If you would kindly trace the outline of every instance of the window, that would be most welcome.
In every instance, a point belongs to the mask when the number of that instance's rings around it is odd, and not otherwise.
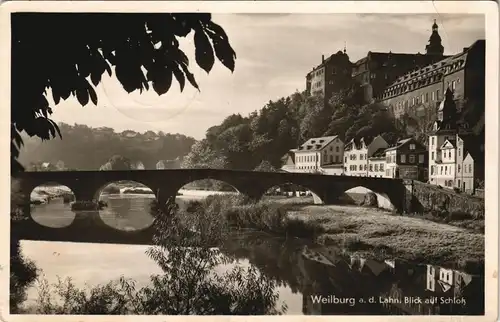
[[[425,158],[423,154],[420,154],[419,157],[419,161],[418,162],[422,164],[424,163],[424,158]]]
[[[429,100],[429,93],[426,93],[425,96],[425,102],[428,102]]]
[[[458,156],[461,156],[461,150],[459,147],[458,152]]]
[[[443,172],[443,166],[440,166],[440,173],[442,176]]]
[[[433,166],[435,165],[431,166],[431,175],[433,175],[435,170],[435,166]]]
[[[457,78],[457,83],[460,83],[460,78]]]
[[[415,163],[415,155],[411,154],[410,156],[409,154],[409,163]]]
[[[379,166],[380,171],[383,171],[384,169],[384,165],[382,162]]]
[[[469,173],[472,173],[472,166],[470,163],[468,169],[469,167]]]
[[[373,171],[373,164],[370,164],[369,172],[370,170],[370,172]],[[374,170],[375,169],[374,171],[378,171],[378,164],[375,164]]]
[[[411,105],[414,106],[415,104],[415,96],[414,98],[413,96]]]
[[[448,170],[447,166],[445,166],[445,175],[447,175],[447,170]]]
[[[458,165],[457,170],[459,174],[461,170],[461,165]]]
[[[337,154],[335,157],[335,162],[338,163],[340,162],[340,158]]]
[[[401,163],[405,163],[406,161],[406,155],[404,154],[403,153],[400,157],[400,159]]]
[[[345,161],[343,161],[347,163],[347,156],[345,156]]]
[[[331,151],[333,151],[333,147],[331,145],[329,149]]]
[[[330,163],[333,163],[333,157],[334,156],[330,155]]]
[[[454,81],[452,81],[452,90],[455,90],[456,86],[456,82]]]
[[[431,95],[431,100],[434,101],[435,99],[435,92],[432,92]]]
[[[448,157],[451,158],[451,151],[448,152]]]
[[[415,150],[416,146],[415,144],[410,144],[409,148],[411,149],[409,150]]]
[[[339,146],[336,146],[335,150],[337,151],[335,152],[339,152]]]
[[[438,90],[436,90],[436,100],[439,100],[440,98],[440,91]]]
[[[431,137],[431,145],[434,145],[435,141],[434,142],[435,138],[433,137]]]
[[[363,160],[363,154],[360,154],[360,160]]]

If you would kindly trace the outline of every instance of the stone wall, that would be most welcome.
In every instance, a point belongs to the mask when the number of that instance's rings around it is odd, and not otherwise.
[[[411,187],[407,186],[407,191],[411,191],[412,198],[411,203],[411,208],[412,212],[425,213],[432,213],[437,215],[456,214],[462,214],[470,216],[476,219],[484,218],[485,208],[484,199],[462,193],[457,193],[448,189],[416,181],[414,181]]]

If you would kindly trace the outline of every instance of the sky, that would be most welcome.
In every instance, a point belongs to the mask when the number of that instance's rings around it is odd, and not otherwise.
[[[173,81],[170,91],[160,97],[153,92],[127,94],[116,79],[105,77],[97,89],[99,101],[97,107],[91,103],[82,108],[73,96],[54,107],[53,120],[70,124],[85,124],[92,127],[110,127],[119,132],[127,129],[142,132],[149,130],[184,134],[199,139],[203,138],[207,129],[218,124],[230,114],[239,113],[245,116],[261,108],[268,102],[305,89],[305,75],[315,66],[321,63],[321,55],[328,56],[346,47],[350,60],[354,62],[366,55],[368,51],[411,53],[425,53],[434,18],[436,18],[446,55],[458,53],[478,39],[485,39],[485,21],[483,15],[375,14],[214,14],[211,19],[224,28],[237,55],[234,74],[217,61],[209,76],[197,66],[194,59],[194,46],[191,34],[181,41],[181,47],[190,59],[190,67],[200,87],[199,92],[188,84],[182,93],[177,82]],[[52,104],[50,92],[48,98]]]

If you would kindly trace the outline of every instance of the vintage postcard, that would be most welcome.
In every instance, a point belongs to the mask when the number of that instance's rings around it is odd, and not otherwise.
[[[186,1],[176,2],[11,1],[0,5],[2,132],[4,142],[2,206],[10,211],[10,220],[4,219],[1,243],[0,321],[118,321],[131,314],[134,321],[158,316],[158,320],[205,316],[228,315],[235,319],[269,315],[304,320],[309,316],[333,316],[337,319],[385,321],[388,317],[447,320],[452,316],[475,321],[495,321],[498,313],[498,21],[498,6],[492,2],[443,1],[399,2]]]

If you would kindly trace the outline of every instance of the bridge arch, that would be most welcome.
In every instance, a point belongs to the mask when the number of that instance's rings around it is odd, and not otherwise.
[[[74,222],[76,215],[71,209],[71,204],[69,204],[75,200],[75,195],[71,188],[58,182],[51,181],[36,185],[27,195],[29,204],[29,215],[31,219],[41,226],[52,228],[62,228],[69,227]]]
[[[352,198],[357,205],[362,202],[366,194],[371,192],[375,194],[378,208],[380,208],[392,211],[398,211],[403,209],[405,189],[403,184],[399,185],[389,181],[392,179],[371,179],[366,181],[359,180],[348,182],[342,189],[344,194]]]
[[[292,181],[285,181],[287,182],[278,183],[271,185],[273,186],[268,187],[260,198],[266,197],[269,198],[273,198],[273,196],[285,196],[286,198],[291,197],[311,197],[312,203],[317,204],[324,204],[325,202],[324,198],[321,194],[315,187],[311,187],[306,185],[295,183]]]
[[[175,197],[175,201],[178,206],[182,208],[188,206],[192,202],[198,201],[212,195],[223,194],[240,194],[240,192],[235,186],[224,180],[207,178],[208,179],[199,179],[188,182],[179,188],[177,192]]]
[[[104,204],[104,207],[100,208],[98,212],[101,219],[104,224],[114,229],[124,231],[138,231],[148,228],[152,225],[154,218],[151,214],[151,206],[156,197],[154,191],[144,184],[134,180],[119,181],[110,182],[97,190],[97,194],[95,199]]]

